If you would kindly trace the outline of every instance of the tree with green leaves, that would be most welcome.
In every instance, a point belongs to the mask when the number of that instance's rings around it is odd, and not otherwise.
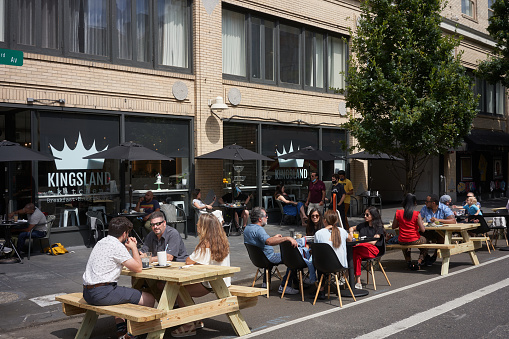
[[[478,67],[476,74],[481,77],[492,83],[500,82],[507,88],[509,88],[509,1],[505,0],[490,0],[493,14],[489,20],[489,25],[487,29],[491,36],[497,43],[495,48],[489,58],[481,62]]]
[[[347,106],[351,108],[351,115],[346,127],[357,140],[357,147],[374,154],[385,153],[405,160],[392,162],[406,173],[405,180],[401,180],[403,192],[414,192],[418,181],[424,170],[424,165],[430,157],[445,153],[448,149],[459,146],[465,135],[470,131],[472,122],[476,114],[477,101],[473,94],[471,80],[460,63],[461,55],[454,55],[454,50],[460,44],[457,38],[444,35],[440,28],[441,18],[440,13],[444,3],[440,0],[361,0],[361,14],[351,41],[352,56],[349,61],[346,91]]]

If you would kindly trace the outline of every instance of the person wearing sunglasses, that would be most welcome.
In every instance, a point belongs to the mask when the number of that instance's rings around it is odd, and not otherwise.
[[[323,228],[324,227],[324,223],[322,218],[322,214],[320,212],[317,208],[313,208],[310,212],[308,222],[306,228],[306,235],[309,236],[314,236],[316,232]]]
[[[370,259],[374,258],[379,254],[379,250],[383,245],[383,237],[385,233],[379,211],[376,207],[370,206],[365,210],[364,217],[365,221],[358,225],[349,228],[348,242],[353,240],[353,232],[357,231],[360,237],[377,238],[377,240],[364,243],[360,243],[353,247],[353,259],[356,282],[355,287],[357,289],[362,289],[361,276],[361,263],[363,259]]]
[[[183,241],[178,231],[172,227],[167,227],[164,217],[164,213],[157,211],[151,214],[149,218],[150,224],[152,230],[146,237],[143,245],[140,249],[141,253],[151,252],[153,255],[151,259],[151,263],[157,261],[157,252],[162,251],[166,251],[168,261],[172,261],[185,262],[188,255]]]

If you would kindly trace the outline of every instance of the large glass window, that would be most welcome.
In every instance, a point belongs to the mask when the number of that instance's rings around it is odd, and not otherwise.
[[[189,60],[188,53],[190,40],[188,16],[188,9],[187,0],[158,0],[158,33],[159,63],[163,65],[187,68]]]
[[[480,114],[503,115],[504,113],[505,89],[503,85],[499,81],[495,84],[491,84],[486,81],[476,77],[475,80],[475,94],[480,96],[478,106]]]
[[[73,52],[104,56],[108,56],[108,19],[109,15],[108,6],[109,1],[103,0],[70,0],[70,16],[71,20],[70,35],[70,50]]]
[[[223,73],[241,76],[246,76],[246,45],[245,22],[245,15],[241,13],[237,13],[229,10],[223,10],[222,23],[222,57]]]
[[[305,35],[305,85],[312,87],[323,88],[324,84],[324,35],[306,30]]]
[[[462,13],[468,16],[473,17],[474,17],[475,4],[475,0],[461,0],[461,7]]]
[[[333,92],[339,88],[344,88],[344,74],[340,74],[346,71],[347,45],[343,38],[330,35],[326,32],[318,32],[295,24],[281,23],[277,20],[271,20],[256,15],[240,13],[224,8],[223,13],[222,31],[223,35],[223,73],[227,78],[231,75],[244,77],[249,81],[259,82],[306,89],[312,88],[316,90]],[[246,55],[246,46],[248,46],[249,55]],[[249,28],[246,33],[244,26]]]
[[[300,29],[296,27],[280,24],[279,45],[280,55],[279,59],[280,77],[281,82],[295,84],[300,84],[300,50],[301,46],[300,35]]]
[[[254,152],[257,152],[258,143],[257,138],[258,124],[228,123],[224,123],[223,128],[223,145],[225,146],[233,144],[236,144]],[[236,185],[252,187],[252,186],[256,186],[257,173],[256,168],[256,161],[248,161],[236,162],[235,165],[243,166],[242,170],[237,172],[233,168],[233,161],[229,160],[224,160],[223,165],[223,178],[226,180],[225,187],[225,194],[231,186],[231,180],[237,179]]]
[[[188,180],[190,168],[189,157],[190,148],[189,129],[189,122],[184,120],[180,120],[152,117],[125,116],[125,139],[131,141],[139,143],[146,147],[175,159],[175,161],[148,160],[144,161],[132,161],[132,179],[133,189],[139,189],[144,190],[157,188],[154,184],[155,177],[159,173],[162,177],[163,184],[161,189],[175,188],[177,184],[181,184],[183,179]]]
[[[21,0],[16,2],[15,9],[17,14],[16,27],[16,43],[22,45],[54,49],[58,48],[58,2],[51,0]],[[2,9],[0,8],[0,16],[3,16]],[[0,7],[2,7],[5,2],[2,0]]]
[[[149,47],[150,31],[150,12],[148,0],[116,0],[116,27],[118,50],[118,56],[120,59],[133,60],[144,62],[150,61]]]
[[[492,6],[495,1],[496,0],[488,0],[488,15],[490,19],[492,17],[494,13],[493,14]]]
[[[35,0],[17,0],[18,18],[18,28],[17,26],[18,42],[19,44],[28,45],[35,45]]]

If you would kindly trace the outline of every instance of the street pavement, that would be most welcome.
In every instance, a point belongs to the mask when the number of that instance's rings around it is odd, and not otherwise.
[[[389,251],[384,257],[383,262],[391,283],[389,287],[381,272],[375,272],[377,280],[377,292],[371,283],[365,288],[371,293],[355,302],[348,298],[343,298],[343,308],[339,308],[339,301],[334,293],[329,301],[317,301],[316,306],[312,305],[311,289],[306,290],[306,300],[302,302],[299,295],[281,297],[277,292],[278,281],[274,277],[270,298],[260,297],[257,306],[241,311],[252,331],[251,335],[263,338],[274,337],[316,337],[318,331],[323,338],[342,337],[355,338],[363,335],[367,338],[399,337],[453,337],[476,338],[486,337],[495,338],[509,337],[508,300],[509,295],[507,265],[509,253],[497,250],[490,253],[485,246],[477,252],[480,266],[473,266],[467,254],[453,255],[450,265],[450,275],[440,276],[440,258],[433,266],[417,272],[407,270],[401,251]],[[83,272],[91,249],[82,246],[68,248],[70,253],[58,256],[34,255],[22,264],[0,264],[0,339],[43,338],[74,338],[83,315],[68,317],[62,313],[60,304],[53,301],[54,295],[81,291]],[[233,276],[234,284],[250,285],[256,269],[251,263],[244,246],[242,236],[230,236],[231,265],[240,267],[241,271]],[[205,320],[206,328],[199,332],[199,338],[223,338],[236,336],[224,315]],[[113,317],[101,316],[91,338],[115,338],[115,327]],[[278,226],[279,218],[274,217],[265,228],[270,235],[278,234],[289,235],[289,228],[304,232],[300,226]],[[496,199],[482,202],[483,210],[487,211],[491,208],[505,206],[506,199]],[[392,219],[397,206],[388,206],[381,211],[384,224]],[[192,252],[199,239],[191,235],[185,242],[188,252]],[[130,278],[121,276],[119,283],[126,286],[130,284]],[[352,226],[358,224],[362,219],[350,218]],[[505,241],[499,240],[498,247],[505,246]],[[414,250],[412,258],[417,259],[418,252]],[[169,330],[164,338],[170,338]],[[203,300],[212,298],[206,295]]]

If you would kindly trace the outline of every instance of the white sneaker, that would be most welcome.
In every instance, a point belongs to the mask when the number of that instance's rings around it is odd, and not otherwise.
[[[355,285],[355,289],[363,289],[363,287],[361,283],[356,283]]]
[[[299,290],[295,289],[290,286],[287,286],[285,292],[285,294],[294,295],[299,293]],[[281,284],[278,289],[278,291],[279,293],[283,293],[283,287]]]
[[[267,284],[266,283],[262,283],[261,288],[266,288],[267,286]]]
[[[8,247],[3,247],[2,250],[3,253],[7,254],[13,251],[12,250],[12,249]]]
[[[315,282],[316,281],[311,281],[309,277],[308,277],[303,280],[303,284],[309,285],[313,285]]]

